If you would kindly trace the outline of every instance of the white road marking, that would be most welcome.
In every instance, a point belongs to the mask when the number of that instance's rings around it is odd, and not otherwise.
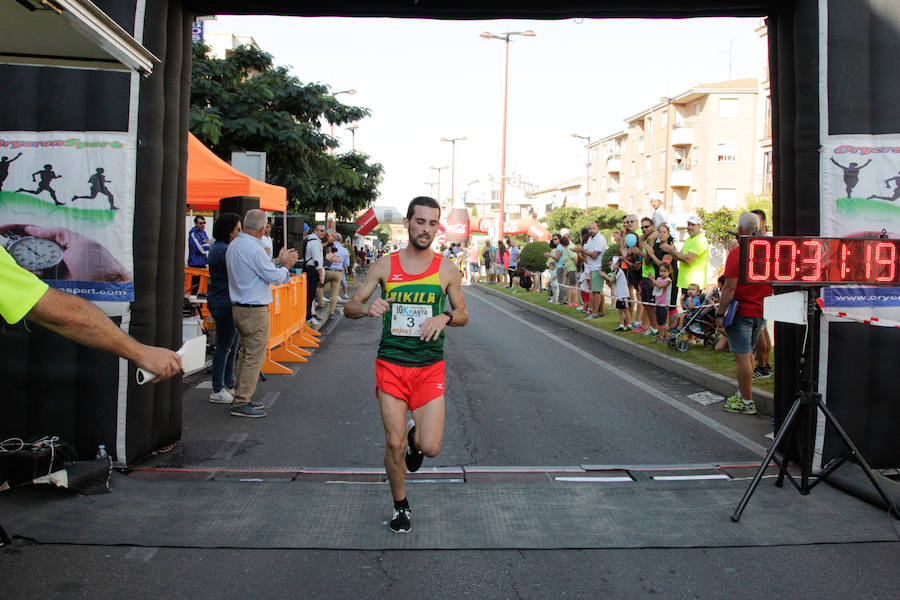
[[[133,560],[141,562],[149,562],[157,552],[158,548],[154,547],[133,547],[126,553],[125,558],[127,560]]]
[[[265,406],[266,410],[274,406],[276,402],[280,395],[280,392],[268,392],[261,401]]]
[[[709,474],[707,475],[677,475],[655,476],[650,477],[654,480],[663,481],[681,481],[704,480],[711,480],[732,479],[726,474]]]
[[[723,396],[714,393],[710,391],[703,391],[696,393],[685,396],[701,405],[710,405],[724,400]]]
[[[619,368],[612,366],[592,355],[586,351],[562,339],[550,332],[517,316],[512,314],[493,302],[474,294],[467,294],[467,301],[474,298],[501,312],[506,316],[530,328],[593,363],[611,375],[620,378],[699,422],[752,452],[760,456],[765,456],[768,450],[763,446],[709,417],[661,392],[657,389],[635,377],[621,372]]]
[[[633,478],[626,476],[609,476],[605,477],[575,476],[558,476],[554,477],[554,481],[570,482],[585,482],[598,483],[621,482],[634,482]]]
[[[202,381],[195,386],[195,388],[200,389],[212,389],[212,382],[207,380],[208,381]]]
[[[212,459],[230,459],[237,451],[241,445],[248,438],[248,433],[241,433],[237,432],[232,434],[228,440],[224,442],[214,455]]]

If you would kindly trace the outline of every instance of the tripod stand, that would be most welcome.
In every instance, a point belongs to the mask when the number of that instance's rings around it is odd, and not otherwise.
[[[818,290],[811,288],[807,299],[807,328],[801,360],[801,390],[775,436],[772,445],[730,519],[737,523],[772,460],[780,467],[775,486],[782,488],[785,476],[802,495],[807,495],[819,483],[850,458],[854,458],[888,506],[892,503],[876,479],[873,471],[833,414],[822,401],[822,396],[817,392],[814,380],[812,356],[817,347],[816,343],[819,319],[815,298]],[[849,451],[849,455],[833,459],[817,474],[812,474],[813,448],[813,437],[810,430],[814,425],[819,412],[825,417],[826,427],[831,424]],[[795,444],[802,433],[798,451],[801,468],[800,484],[787,470]],[[775,455],[786,439],[787,443],[780,462]],[[799,416],[806,425],[801,432]]]

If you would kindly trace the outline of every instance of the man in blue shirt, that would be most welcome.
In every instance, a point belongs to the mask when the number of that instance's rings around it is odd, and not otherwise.
[[[252,209],[247,212],[243,222],[243,232],[229,244],[226,254],[229,294],[232,304],[233,321],[241,337],[241,343],[235,369],[235,394],[230,412],[232,416],[255,417],[266,417],[265,406],[251,399],[257,385],[259,372],[265,360],[267,342],[270,330],[268,306],[273,300],[270,284],[280,284],[288,282],[291,274],[288,268],[296,263],[299,254],[293,249],[283,248],[274,262],[267,255],[261,241],[266,225],[266,216],[264,210]]]
[[[196,216],[194,219],[194,225],[191,229],[188,236],[189,251],[187,264],[191,267],[207,267],[207,257],[209,250],[209,237],[205,231],[206,219],[202,216]]]

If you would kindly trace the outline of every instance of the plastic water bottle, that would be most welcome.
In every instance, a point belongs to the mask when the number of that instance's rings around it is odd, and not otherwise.
[[[106,450],[105,445],[101,444],[100,446],[99,444],[98,451],[96,457],[98,459],[108,459],[108,455]]]

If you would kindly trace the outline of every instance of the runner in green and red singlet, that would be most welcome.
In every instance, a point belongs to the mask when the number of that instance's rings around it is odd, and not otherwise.
[[[404,224],[408,227],[409,241],[407,247],[383,257],[370,268],[365,281],[343,309],[348,318],[377,317],[382,318],[382,333],[376,360],[376,391],[386,435],[385,465],[394,501],[394,514],[389,526],[395,533],[406,533],[411,529],[409,504],[405,494],[405,472],[419,470],[424,456],[435,457],[441,448],[444,425],[444,365],[443,356],[444,328],[449,325],[464,326],[468,321],[459,271],[450,259],[445,259],[429,249],[439,228],[440,208],[434,198],[418,197],[411,201]],[[380,283],[383,293],[366,308],[366,302]],[[407,423],[407,412],[413,415]]]

